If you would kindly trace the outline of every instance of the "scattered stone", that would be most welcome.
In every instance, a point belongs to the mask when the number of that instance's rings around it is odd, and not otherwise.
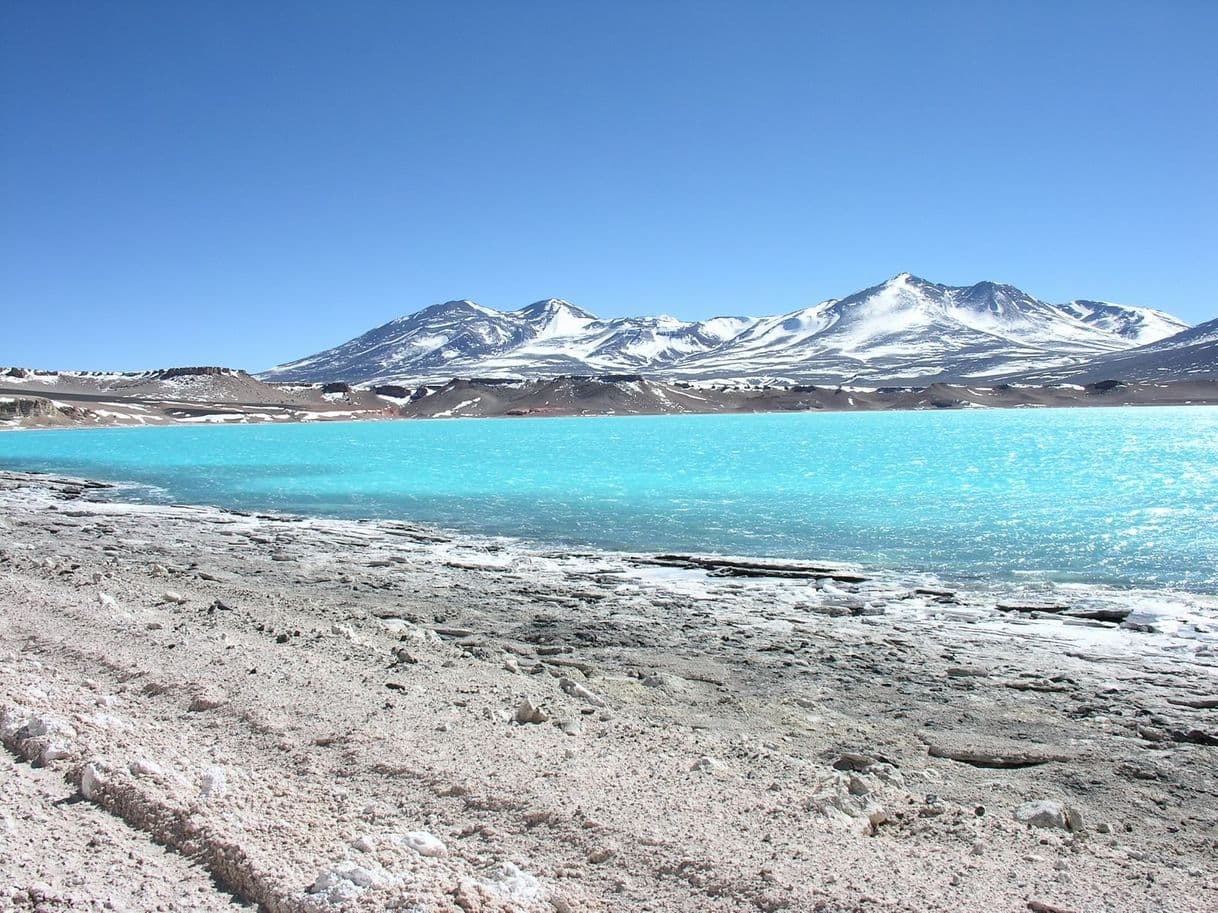
[[[605,706],[605,702],[591,691],[582,685],[569,678],[564,677],[559,679],[559,685],[562,690],[569,695],[576,697],[590,704],[595,707],[601,707]]]
[[[1218,708],[1218,697],[1208,696],[1207,697],[1189,698],[1175,698],[1171,697],[1167,698],[1167,702],[1174,705],[1186,707],[1194,709],[1214,709]]]
[[[519,903],[534,903],[545,899],[547,893],[537,877],[510,862],[505,862],[499,869],[499,879],[492,884],[499,895]],[[575,909],[560,897],[549,895],[549,902],[555,913],[575,913]]]
[[[538,724],[547,722],[550,716],[540,707],[533,704],[528,698],[524,698],[518,706],[515,713],[515,721],[522,724]]]
[[[395,664],[400,664],[413,665],[418,663],[418,659],[403,647],[395,647],[392,652],[395,659]]]
[[[141,758],[129,762],[128,769],[133,776],[146,778],[159,779],[164,777],[164,770],[158,765],[150,760]]]
[[[77,734],[75,729],[66,721],[49,714],[41,714],[30,717],[25,726],[25,735],[29,738],[41,738],[57,736],[67,738],[75,738]]]
[[[946,669],[946,675],[950,678],[985,677],[989,674],[988,670],[975,668],[957,667],[950,667]]]
[[[355,899],[368,888],[383,882],[383,878],[370,869],[350,863],[342,863],[319,875],[306,893],[317,896],[329,904],[341,904]]]
[[[1171,737],[1166,729],[1150,725],[1140,724],[1136,726],[1136,733],[1143,739],[1150,742],[1159,743],[1169,741]]]
[[[1053,800],[1037,800],[1024,803],[1015,809],[1014,816],[1019,822],[1035,827],[1067,830],[1079,833],[1083,828],[1083,822],[1080,813],[1074,808]]]
[[[1203,730],[1195,728],[1187,729],[1173,729],[1169,732],[1172,741],[1210,746],[1218,746],[1218,729],[1212,730]]]
[[[877,763],[877,759],[864,754],[846,752],[840,755],[832,765],[834,769],[841,771],[866,772],[869,768]]]
[[[106,785],[107,779],[98,763],[90,762],[81,769],[79,785],[81,793],[87,800],[94,801],[100,798],[102,791]]]
[[[983,743],[976,741],[979,737],[971,735],[963,736],[948,734],[924,734],[923,738],[928,743],[928,752],[931,757],[944,758],[982,768],[1007,769],[1035,766],[1047,763],[1075,760],[1076,755],[1052,747],[1010,742],[989,738]]]
[[[1071,609],[1069,605],[1058,603],[1040,603],[1030,602],[1012,603],[1008,602],[996,604],[997,610],[1004,612],[1026,614],[1033,613],[1058,614]]]
[[[205,800],[211,800],[223,798],[228,792],[228,779],[226,770],[221,767],[210,767],[199,777],[200,797]]]
[[[176,604],[184,604],[188,601],[186,596],[176,591],[169,590],[161,594],[161,603]]]
[[[411,831],[402,835],[400,839],[401,844],[410,848],[425,857],[443,857],[448,855],[448,851],[444,843],[433,835],[425,831]]]
[[[228,704],[228,696],[217,692],[205,692],[193,696],[188,708],[192,712],[201,712],[213,710]]]
[[[1028,902],[1027,906],[1030,913],[1074,913],[1074,911],[1051,904],[1035,900]]]

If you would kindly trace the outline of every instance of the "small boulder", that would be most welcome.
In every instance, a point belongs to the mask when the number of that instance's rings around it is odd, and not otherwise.
[[[430,857],[443,857],[449,855],[444,843],[433,835],[425,831],[413,831],[403,834],[400,841],[402,845],[407,846],[423,856]]]
[[[90,762],[82,768],[80,776],[80,792],[86,799],[94,801],[99,798],[106,783],[106,777],[101,768],[98,764]]]
[[[540,707],[534,704],[527,697],[518,705],[515,715],[516,722],[523,724],[538,724],[547,722],[550,716]]]
[[[1076,809],[1054,800],[1038,800],[1023,803],[1014,810],[1014,819],[1033,827],[1068,830],[1076,833],[1084,828],[1081,815]]]
[[[206,692],[194,695],[192,698],[188,709],[192,712],[202,712],[212,710],[220,707],[228,703],[228,698],[223,694],[216,692]]]
[[[596,707],[603,707],[606,703],[599,697],[582,685],[567,677],[564,677],[559,679],[559,687],[567,694],[584,701]]]
[[[210,767],[199,777],[200,793],[200,798],[207,800],[222,799],[228,792],[228,778],[225,769],[221,767]]]

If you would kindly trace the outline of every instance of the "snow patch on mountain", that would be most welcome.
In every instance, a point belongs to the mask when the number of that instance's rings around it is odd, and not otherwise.
[[[547,377],[560,375],[632,372],[685,380],[757,378],[796,382],[924,383],[973,377],[982,378],[1066,366],[1168,337],[1187,325],[1162,311],[1086,300],[1060,305],[1046,303],[1010,285],[984,281],[967,287],[944,286],[902,273],[875,287],[785,314],[758,318],[726,316],[691,323],[667,315],[602,319],[560,298],[544,299],[514,311],[502,312],[465,300],[447,302],[392,321],[335,348],[272,369],[260,376],[271,381],[378,383],[438,381],[457,376]]]

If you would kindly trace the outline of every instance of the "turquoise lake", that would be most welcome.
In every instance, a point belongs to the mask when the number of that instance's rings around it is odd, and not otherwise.
[[[400,518],[475,533],[510,535],[545,543],[640,551],[679,551],[851,561],[895,571],[929,571],[956,582],[979,578],[1092,582],[1218,592],[1218,407],[1153,408],[459,420],[40,431],[0,434],[0,467],[141,483],[127,497],[353,518]]]

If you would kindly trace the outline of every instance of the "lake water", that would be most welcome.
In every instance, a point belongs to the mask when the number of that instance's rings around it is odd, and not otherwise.
[[[541,542],[636,551],[681,551],[853,561],[884,570],[932,572],[951,580],[978,578],[1091,582],[1218,592],[1218,407],[1149,408],[470,420],[78,430],[0,434],[0,468],[57,472],[154,486],[132,490],[142,498],[345,517],[401,518],[471,532],[517,536]]]

